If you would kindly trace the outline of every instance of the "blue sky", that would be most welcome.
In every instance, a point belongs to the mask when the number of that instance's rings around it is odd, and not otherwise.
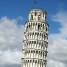
[[[28,20],[28,14],[29,10],[35,8],[39,8],[43,9],[47,11],[47,18],[46,16],[49,26],[49,33],[48,40],[49,38],[48,43],[48,54],[47,61],[48,59],[47,66],[48,67],[67,67],[67,0],[37,0],[37,4],[35,6],[34,4],[34,0],[0,0],[0,67],[20,67],[21,65],[21,60],[20,60],[22,56],[23,55],[21,50],[22,48],[24,36],[24,25],[26,20]],[[4,59],[5,58],[7,59]]]
[[[20,24],[20,25],[25,23],[25,22],[27,19],[29,10],[33,8],[42,8],[47,11],[48,15],[47,13],[47,20],[49,24],[49,33],[55,33],[59,32],[58,29],[60,27],[61,27],[59,24],[52,21],[50,16],[54,14],[59,10],[63,10],[61,9],[67,10],[67,6],[66,8],[67,4],[67,0],[37,0],[37,4],[35,6],[34,4],[34,0],[0,0],[0,17],[6,16],[13,19],[13,18],[17,18],[18,16],[22,16],[23,17],[23,21],[19,21],[18,24]],[[55,31],[54,32],[54,30],[55,30]]]

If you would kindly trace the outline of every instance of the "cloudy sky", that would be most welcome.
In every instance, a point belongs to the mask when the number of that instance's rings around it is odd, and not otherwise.
[[[0,0],[0,67],[20,67],[21,65],[22,50],[23,40],[24,33],[23,35],[24,29],[24,25],[26,20],[28,20],[28,13],[30,9],[35,8],[39,8],[43,9],[47,11],[47,20],[49,24],[49,37],[48,52],[48,58],[47,67],[67,67],[67,1],[65,0],[37,0],[37,4],[35,6],[34,4],[34,0]]]

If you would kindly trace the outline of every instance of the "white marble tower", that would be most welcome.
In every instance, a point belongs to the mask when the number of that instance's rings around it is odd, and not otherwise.
[[[46,67],[47,59],[47,54],[48,40],[48,25],[46,19],[46,13],[47,15],[46,11],[39,9],[33,9],[29,12],[29,16],[28,20],[25,25],[24,39],[23,43],[24,41],[23,49],[22,50],[23,54],[22,61],[22,67]]]

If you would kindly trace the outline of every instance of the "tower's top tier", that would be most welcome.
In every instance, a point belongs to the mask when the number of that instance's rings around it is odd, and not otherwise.
[[[43,10],[37,9],[32,9],[31,11],[30,9],[29,16],[29,21],[45,21],[46,20],[46,16],[47,12]]]

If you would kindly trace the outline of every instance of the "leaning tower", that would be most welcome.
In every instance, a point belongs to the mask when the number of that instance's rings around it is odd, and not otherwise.
[[[23,52],[22,63],[22,67],[46,67],[47,61],[47,54],[48,40],[48,25],[46,19],[46,13],[47,15],[46,11],[39,9],[32,9],[31,11],[30,9],[29,16],[28,20],[25,25],[24,39],[23,43],[24,41],[22,52]]]

